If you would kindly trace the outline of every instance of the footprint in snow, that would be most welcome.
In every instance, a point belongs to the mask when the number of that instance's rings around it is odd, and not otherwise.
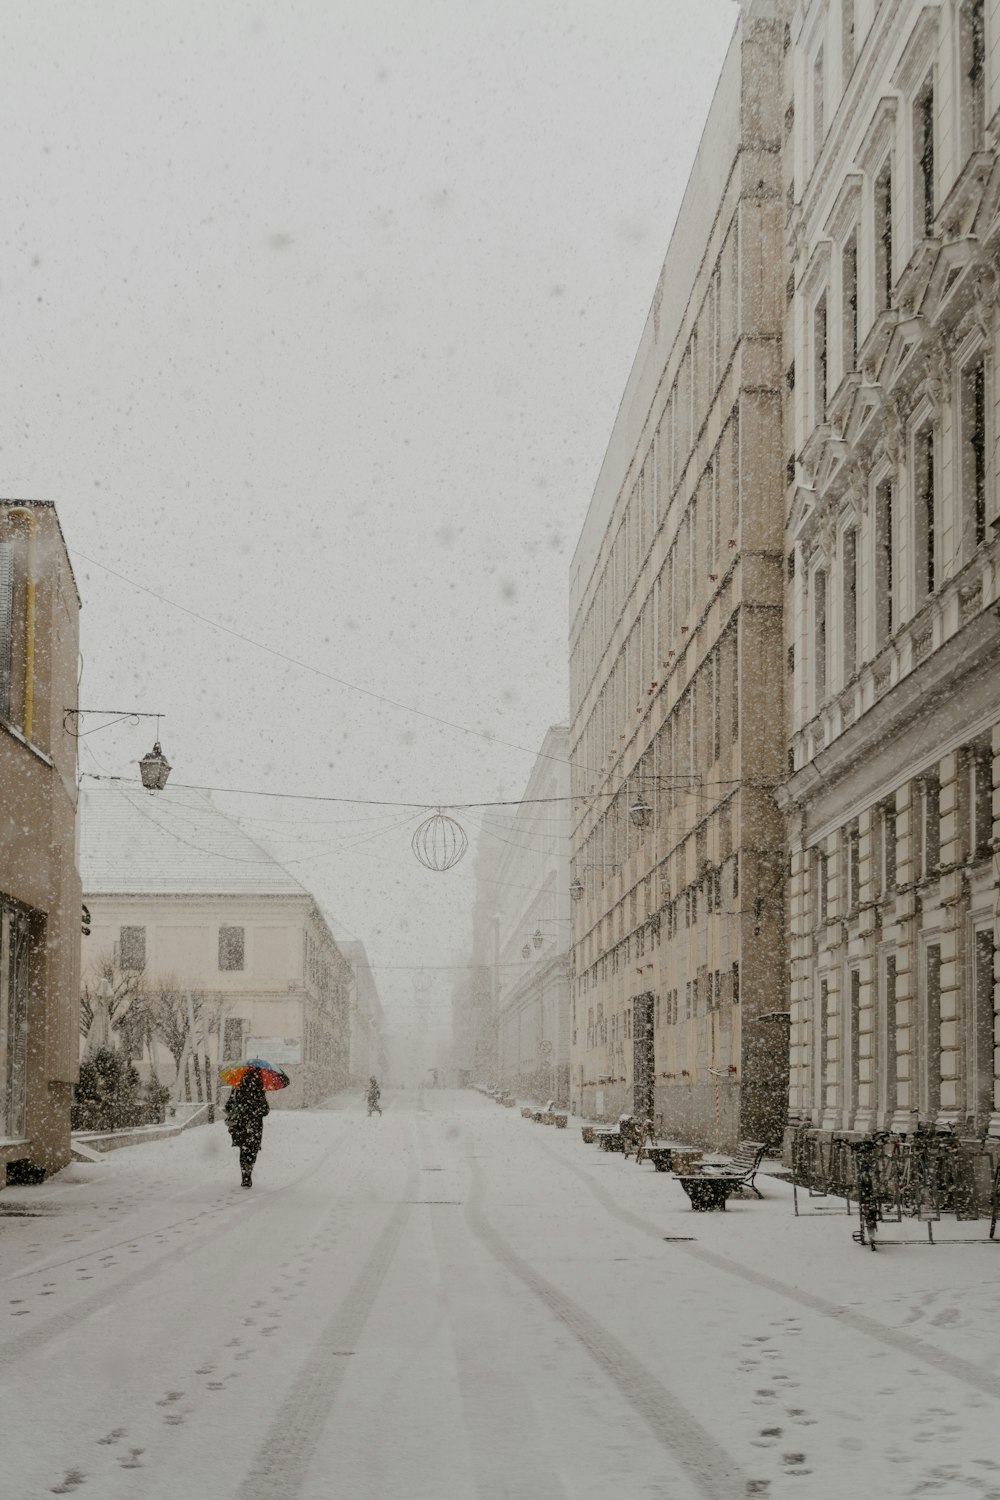
[[[60,1484],[51,1487],[50,1493],[63,1494],[70,1493],[85,1481],[85,1476],[81,1470],[75,1468],[68,1471]]]
[[[787,1453],[782,1455],[782,1460],[787,1474],[806,1475],[813,1472],[805,1466],[807,1456],[803,1453]]]
[[[126,1435],[126,1429],[117,1428],[96,1441],[101,1445],[112,1445]]]

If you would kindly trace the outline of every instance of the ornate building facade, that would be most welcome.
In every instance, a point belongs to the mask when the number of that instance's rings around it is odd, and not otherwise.
[[[787,1086],[787,1033],[766,1017],[784,1004],[784,824],[772,793],[784,773],[782,604],[784,459],[781,450],[784,189],[782,179],[786,7],[775,0],[751,0],[742,8],[572,565],[570,588],[573,938],[574,968],[570,1086],[574,1110],[610,1119],[623,1110],[655,1115],[666,1133],[726,1147],[742,1136],[780,1139]]]
[[[785,553],[788,776],[777,795],[790,820],[790,1119],[823,1130],[908,1129],[921,1120],[979,1131],[1000,1128],[996,1057],[1000,744],[1000,505],[997,468],[1000,226],[1000,7],[999,0],[813,0],[795,7],[788,36],[793,67],[786,112],[785,163],[790,264],[785,319],[788,516]]]
[[[570,899],[568,891],[569,768],[567,726],[549,728],[529,777],[520,806],[512,817],[491,817],[486,825],[499,844],[495,892],[498,920],[498,1084],[518,1095],[565,1106],[569,1101],[570,1041]]]

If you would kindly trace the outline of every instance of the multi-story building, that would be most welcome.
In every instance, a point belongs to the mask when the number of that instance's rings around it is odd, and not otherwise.
[[[472,943],[469,963],[462,969],[452,988],[452,1065],[458,1086],[495,1085],[497,1078],[497,1025],[499,978],[499,922],[496,871],[501,845],[485,834],[478,841],[474,857],[475,895],[472,916]]]
[[[0,500],[0,1188],[7,1164],[23,1161],[40,1170],[56,1169],[69,1161],[71,1092],[78,1073],[79,950],[82,894],[76,866],[76,741],[66,728],[76,707],[80,602],[54,507],[47,502]]]
[[[284,1067],[293,1082],[273,1102],[286,1107],[314,1104],[348,1082],[352,972],[313,896],[205,794],[188,790],[153,792],[117,786],[85,790],[81,808],[81,871],[92,931],[84,940],[84,978],[93,993],[97,977],[110,971],[131,981],[128,1000],[138,1013],[121,1031],[131,1039],[140,1071],[154,1072],[161,1082],[172,1084],[180,1061],[179,1042],[189,1028],[188,991],[197,1009],[197,1032],[211,1066],[254,1053]]]
[[[364,1085],[372,1075],[385,1082],[387,1059],[383,1010],[373,972],[363,942],[339,940],[338,948],[351,967],[353,982],[350,1009],[349,1081],[352,1087]]]
[[[789,775],[778,796],[789,814],[791,853],[791,1120],[826,1130],[909,1129],[917,1120],[1000,1131],[996,1066],[1000,745],[1000,506],[998,502],[1000,187],[1000,4],[995,0],[810,0],[795,7],[790,32],[794,72],[786,101],[786,176],[790,265],[786,315],[788,518],[785,542]]]
[[[786,1084],[787,1034],[762,1016],[784,1006],[784,832],[772,790],[784,773],[782,603],[784,462],[781,447],[784,192],[782,166],[785,7],[773,0],[750,0],[741,11],[572,566],[570,603],[575,1009],[571,1091],[575,1109],[609,1118],[624,1110],[655,1114],[669,1134],[726,1145],[741,1136],[780,1138]]]
[[[516,1094],[542,1101],[552,1098],[563,1107],[569,1102],[570,1040],[570,963],[571,929],[568,866],[569,798],[568,726],[550,727],[529,777],[522,800],[513,816],[491,815],[486,827],[498,842],[499,853],[494,875],[498,931],[498,1084]]]

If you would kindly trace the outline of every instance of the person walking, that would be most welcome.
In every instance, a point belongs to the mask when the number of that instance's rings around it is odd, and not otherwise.
[[[368,1112],[369,1118],[376,1110],[381,1117],[382,1111],[380,1105],[380,1088],[376,1079],[373,1075],[370,1079],[367,1095]]]
[[[263,1122],[269,1110],[260,1071],[255,1067],[249,1067],[238,1085],[233,1090],[225,1105],[226,1121],[234,1147],[238,1147],[243,1188],[252,1187],[252,1170],[262,1144]]]

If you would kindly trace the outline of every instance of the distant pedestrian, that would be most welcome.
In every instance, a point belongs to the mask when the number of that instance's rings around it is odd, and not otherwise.
[[[381,1117],[382,1111],[380,1105],[380,1088],[376,1078],[373,1075],[370,1079],[367,1094],[368,1113],[369,1117],[376,1111]]]
[[[249,1067],[238,1085],[233,1090],[225,1105],[226,1121],[234,1148],[238,1146],[243,1188],[252,1187],[252,1170],[262,1143],[263,1121],[269,1110],[260,1071],[254,1067]]]

